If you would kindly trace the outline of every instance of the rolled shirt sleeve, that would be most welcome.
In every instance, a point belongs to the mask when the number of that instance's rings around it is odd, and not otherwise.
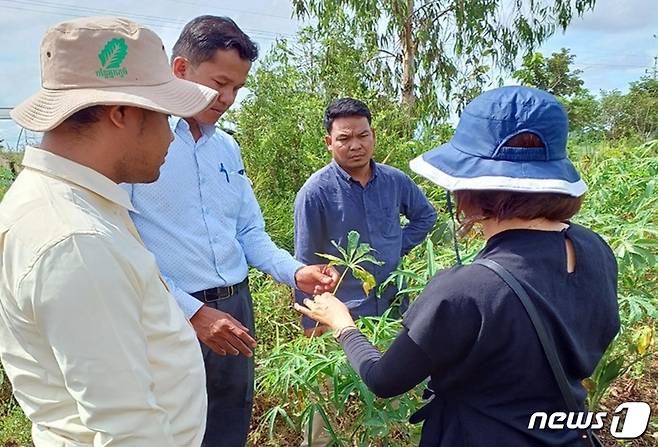
[[[18,286],[18,299],[31,302],[36,323],[51,347],[64,379],[66,389],[77,404],[81,420],[94,434],[94,445],[111,447],[126,446],[175,446],[168,415],[159,405],[153,392],[154,382],[148,357],[149,351],[142,320],[142,299],[147,285],[141,284],[126,262],[121,262],[121,256],[110,243],[97,234],[75,234],[57,243],[41,256]]]

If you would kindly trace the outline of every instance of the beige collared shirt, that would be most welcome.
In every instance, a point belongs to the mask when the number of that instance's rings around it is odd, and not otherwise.
[[[199,446],[205,429],[206,409],[205,375],[200,348],[193,330],[162,281],[153,255],[145,249],[128,215],[132,207],[126,193],[109,179],[91,169],[43,150],[28,147],[23,163],[25,167],[0,204],[0,358],[14,389],[14,395],[33,424],[32,434],[36,446],[137,446],[142,447]]]

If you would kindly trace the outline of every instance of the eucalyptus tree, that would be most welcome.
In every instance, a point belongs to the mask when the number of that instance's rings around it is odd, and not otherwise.
[[[596,0],[293,0],[294,14],[301,18],[310,19],[319,32],[330,32],[337,27],[348,27],[371,48],[375,48],[381,54],[371,59],[371,69],[381,75],[381,84],[393,86],[402,104],[429,124],[434,124],[445,116],[447,102],[452,102],[459,109],[478,93],[484,83],[491,80],[492,69],[496,67],[501,73],[512,71],[517,55],[530,52],[558,29],[565,30],[573,18],[593,8]]]

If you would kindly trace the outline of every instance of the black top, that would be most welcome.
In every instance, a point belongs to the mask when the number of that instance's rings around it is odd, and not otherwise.
[[[424,424],[421,446],[581,446],[575,431],[527,429],[531,414],[540,411],[548,413],[567,410],[529,317],[516,295],[495,273],[483,266],[469,265],[438,272],[405,315],[403,322],[405,328],[383,357],[357,332],[348,333],[341,339],[348,358],[371,390],[384,398],[405,392],[429,376],[436,396]],[[583,405],[586,393],[579,381],[590,375],[620,327],[616,297],[617,267],[612,251],[600,237],[588,229],[572,224],[568,229],[558,232],[527,230],[510,230],[498,234],[489,240],[479,257],[495,260],[512,273],[525,288],[538,309],[548,331],[554,339],[560,358],[579,404]],[[572,241],[575,250],[576,266],[574,273],[567,273],[565,237]]]

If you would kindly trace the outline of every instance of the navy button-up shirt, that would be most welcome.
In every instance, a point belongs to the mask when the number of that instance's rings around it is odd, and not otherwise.
[[[372,170],[371,179],[364,188],[334,161],[312,175],[298,192],[295,203],[295,257],[308,265],[327,262],[314,253],[323,253],[340,256],[330,241],[335,240],[340,246],[345,247],[348,231],[357,230],[361,236],[360,242],[368,243],[375,249],[374,256],[385,264],[378,266],[368,262],[362,266],[376,277],[377,284],[381,284],[397,266],[402,256],[424,240],[436,221],[436,212],[419,187],[403,172],[387,165],[371,162]],[[366,297],[361,282],[348,273],[336,294],[338,298],[347,303],[355,317],[381,315],[389,306],[397,291],[389,286],[378,299],[375,289]],[[298,290],[295,296],[299,302],[308,296]],[[315,323],[304,317],[303,322],[305,327],[312,327]],[[401,227],[400,214],[407,218],[408,223]]]

